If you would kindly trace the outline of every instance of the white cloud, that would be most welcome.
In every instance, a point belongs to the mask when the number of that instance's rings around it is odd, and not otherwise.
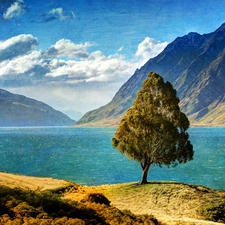
[[[5,75],[19,75],[25,73],[33,68],[38,65],[43,67],[46,66],[42,58],[42,56],[41,52],[37,51],[32,51],[30,54],[22,55],[16,57],[10,60],[7,60],[0,62],[0,76]]]
[[[65,16],[62,8],[55,8],[51,10],[47,13],[51,15],[52,15],[61,20],[64,20],[68,18],[69,17]]]
[[[142,60],[142,64],[151,58],[155,57],[156,56],[162,51],[164,50],[164,49],[168,44],[167,42],[163,42],[157,41],[155,39],[148,37],[146,37],[138,46],[138,48],[136,54],[135,54],[136,56],[141,58]]]
[[[78,44],[74,43],[70,40],[66,39],[61,39],[45,51],[34,51],[39,41],[31,35],[22,34],[0,43],[0,62],[3,61],[0,65],[0,75],[17,75],[26,74],[26,76],[34,76],[36,82],[39,76],[40,80],[40,83],[53,82],[68,84],[76,84],[82,82],[105,82],[103,83],[112,82],[120,83],[124,82],[132,75],[136,68],[143,65],[142,60],[147,59],[156,55],[165,47],[167,43],[161,43],[150,38],[146,38],[143,42],[138,45],[138,49],[135,56],[137,57],[131,61],[127,61],[122,54],[117,53],[112,55],[106,56],[99,50],[89,53],[88,48],[94,45],[88,42]],[[40,71],[45,74],[40,75]]]
[[[37,47],[38,43],[38,39],[29,34],[22,34],[17,36],[16,36],[9,39],[5,41],[0,42],[0,61],[7,60],[11,59],[20,55],[23,55],[27,53]]]
[[[55,59],[50,62],[50,72],[45,76],[53,77],[68,76],[68,83],[87,82],[105,82],[114,81],[118,79],[126,80],[130,74],[134,69],[134,66],[131,66],[129,62],[125,61],[120,55],[111,55],[107,57],[100,51],[96,51],[91,53],[88,57],[80,61],[74,60],[69,60]]]
[[[134,69],[134,65],[131,66],[129,62],[125,61],[121,55],[117,54],[106,56],[99,50],[89,53],[88,52],[88,48],[94,45],[88,42],[81,44],[76,44],[69,40],[62,39],[52,46],[44,53],[45,57],[52,58],[54,57],[49,64],[49,73],[46,74],[46,76],[55,78],[64,77],[64,81],[68,83],[89,82],[106,82],[116,80],[117,78],[121,78],[125,81],[130,73]],[[65,81],[65,76],[67,76],[69,80]],[[60,57],[63,57],[64,58],[59,59]],[[68,57],[66,60],[64,57]]]
[[[23,1],[24,0],[18,0],[16,1],[12,4],[11,5],[6,11],[6,12],[3,13],[3,18],[7,20],[10,19],[15,18],[13,17],[17,17],[26,12],[26,6]]]
[[[123,48],[123,46],[121,47],[116,51],[120,52],[123,51],[124,46]]]
[[[42,22],[48,22],[56,20],[61,20],[61,21],[69,19],[74,19],[76,18],[76,14],[72,11],[64,11],[64,9],[62,8],[55,8],[51,9],[51,10],[47,12],[42,14],[43,20]]]
[[[45,51],[35,50],[38,43],[38,39],[30,35],[23,34],[9,39],[3,42],[0,42],[0,75],[3,76],[5,81],[8,77],[15,87],[18,80],[21,86],[24,78],[26,81],[29,76],[29,84],[32,83],[32,76],[34,80],[34,84],[36,84],[39,78],[39,83],[52,83],[75,84],[83,82],[118,82],[119,79],[121,82],[125,82],[135,69],[135,64],[131,64],[124,59],[122,55],[117,54],[106,56],[99,50],[89,53],[88,48],[94,45],[86,41],[84,44],[75,44],[70,40],[62,39]],[[14,80],[12,81],[12,76],[14,76]]]
[[[86,42],[83,44],[76,44],[71,41],[67,39],[61,39],[54,45],[49,48],[45,53],[47,57],[60,57],[79,58],[84,58],[88,56],[87,48],[93,45],[88,42]]]

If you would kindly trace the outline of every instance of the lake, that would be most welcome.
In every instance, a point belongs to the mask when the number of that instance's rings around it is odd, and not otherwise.
[[[117,128],[91,128],[85,127],[81,128],[59,127],[28,127],[26,128],[0,128],[0,170],[7,172],[19,174],[46,177],[50,177],[70,180],[83,185],[90,185],[113,184],[123,182],[140,181],[142,172],[139,164],[135,161],[130,160],[111,147],[111,140]],[[168,180],[177,181],[208,186],[215,189],[221,189],[225,190],[225,128],[190,128],[188,132],[195,151],[194,159],[186,164],[182,164],[172,168],[152,166],[149,171],[148,180]]]

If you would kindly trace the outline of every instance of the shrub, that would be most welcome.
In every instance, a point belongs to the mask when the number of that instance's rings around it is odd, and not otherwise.
[[[38,193],[31,191],[26,191],[18,189],[12,189],[0,186],[0,224],[29,225],[33,224],[38,225],[70,225],[74,224],[79,225],[124,225],[139,225],[137,224],[153,225],[160,224],[156,219],[149,215],[141,216],[137,216],[127,210],[122,211],[114,207],[110,207],[110,201],[102,194],[93,193],[87,195],[86,200],[82,202],[70,201],[63,200],[59,197],[61,191],[46,191]]]
[[[6,187],[0,187],[0,216],[5,214],[8,221],[13,221],[16,219],[19,219],[16,223],[14,222],[12,223],[17,225],[20,218],[26,219],[31,218],[29,219],[36,218],[40,220],[51,218],[50,219],[64,218],[62,219],[65,220],[65,218],[80,219],[81,221],[85,220],[85,224],[106,224],[104,219],[94,210],[85,206],[84,204],[77,202],[69,202],[61,199],[58,195],[53,193],[50,191],[45,191],[40,193],[36,193],[33,191],[28,191],[17,189],[13,189]]]
[[[225,223],[225,199],[222,200],[224,201],[206,205],[200,212],[200,214],[205,217],[205,219],[217,222]]]
[[[85,197],[84,201],[94,202],[93,203],[103,204],[109,206],[110,206],[110,202],[103,194],[99,193],[91,193],[89,194],[88,194],[86,198]]]

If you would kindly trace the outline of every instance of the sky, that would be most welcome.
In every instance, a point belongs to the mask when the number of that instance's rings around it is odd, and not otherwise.
[[[83,113],[97,108],[108,103],[123,84],[132,76],[136,69],[142,67],[144,63],[158,54],[171,42],[178,36],[183,36],[191,32],[197,32],[201,34],[212,32],[225,22],[225,0],[185,0],[79,0],[0,0],[0,88],[44,102],[76,119],[72,113],[76,111]]]

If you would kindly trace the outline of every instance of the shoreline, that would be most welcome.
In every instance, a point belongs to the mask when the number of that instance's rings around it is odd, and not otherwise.
[[[84,184],[74,181],[61,178],[55,178],[48,176],[36,176],[21,174],[14,173],[2,171],[0,169],[0,186],[3,185],[9,186],[16,187],[16,185],[21,186],[19,185],[25,186],[23,187],[32,190],[38,189],[41,191],[49,189],[52,189],[68,185],[75,184],[81,186],[83,186],[89,188],[94,187],[109,186],[113,186],[127,184],[136,184],[141,186],[139,182],[141,182],[138,180],[134,181],[111,183],[89,184]],[[202,184],[198,183],[190,183],[182,181],[172,180],[148,180],[148,184],[178,184],[194,186],[202,187],[207,188],[212,190],[225,192],[225,189],[214,188],[207,185]],[[23,185],[22,185],[22,181],[25,184]]]

